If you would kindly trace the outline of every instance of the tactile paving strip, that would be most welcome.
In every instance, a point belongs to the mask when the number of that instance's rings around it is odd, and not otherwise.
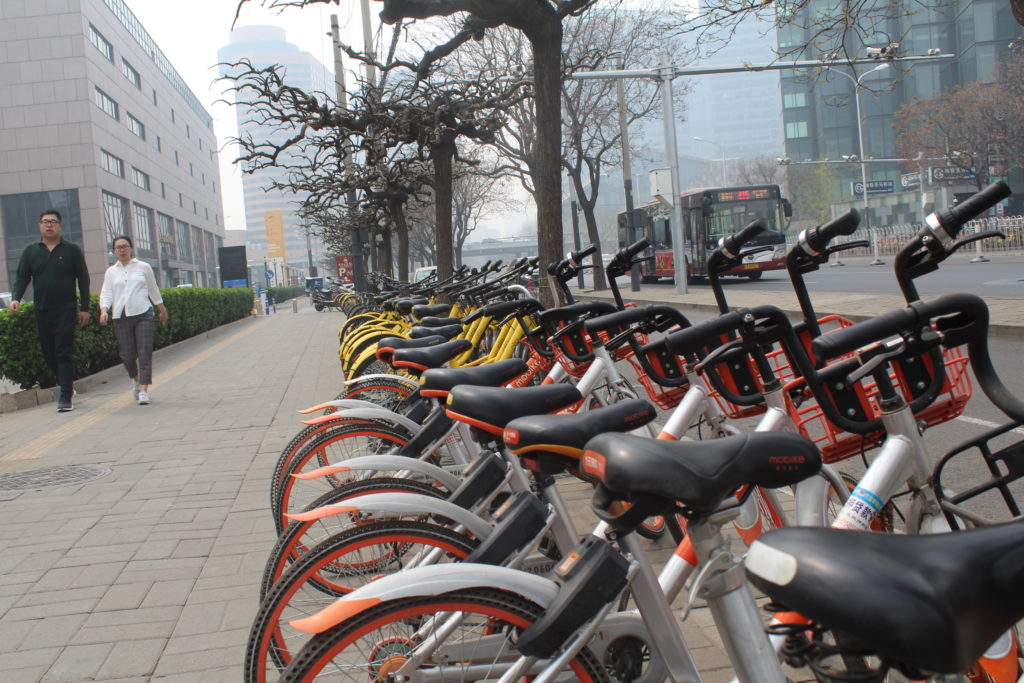
[[[85,483],[96,479],[110,473],[110,468],[90,465],[70,465],[63,466],[40,468],[5,474],[0,475],[0,491],[20,491],[48,489]]]

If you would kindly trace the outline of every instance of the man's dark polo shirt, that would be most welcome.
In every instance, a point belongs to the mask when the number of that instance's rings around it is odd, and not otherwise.
[[[89,277],[83,253],[79,246],[62,239],[51,252],[41,240],[26,247],[21,256],[12,293],[12,299],[20,301],[31,279],[34,290],[33,304],[37,310],[57,310],[75,307],[75,281],[78,280],[80,311],[89,311]]]

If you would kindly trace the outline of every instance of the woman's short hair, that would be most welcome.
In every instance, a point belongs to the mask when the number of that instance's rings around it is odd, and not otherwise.
[[[119,235],[112,239],[112,249],[115,248],[116,242],[119,240],[123,240],[127,241],[130,247],[134,249],[134,245],[130,236],[126,235]]]

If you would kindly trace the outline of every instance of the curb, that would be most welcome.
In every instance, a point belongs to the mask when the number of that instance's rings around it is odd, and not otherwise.
[[[0,415],[55,402],[54,388],[34,387],[12,393],[0,393]],[[154,361],[162,356],[186,347],[194,342],[215,339],[250,321],[264,317],[251,315],[207,331],[153,351]],[[125,377],[124,368],[119,364],[74,381],[74,389],[79,393],[85,394],[120,377]]]

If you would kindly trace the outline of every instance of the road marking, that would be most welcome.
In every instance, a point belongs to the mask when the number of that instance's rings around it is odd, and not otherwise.
[[[956,418],[958,420],[992,429],[1003,426],[1001,424],[981,419],[980,419],[962,415]],[[1011,430],[1009,433],[1024,434],[1024,428],[1019,427]]]
[[[54,429],[49,430],[39,437],[29,441],[0,458],[0,463],[37,459],[50,452],[60,445],[136,401],[129,395],[122,394],[110,399],[96,408]],[[234,344],[257,329],[257,323],[247,329],[241,330],[197,355],[193,356],[165,371],[161,372],[160,379],[161,383],[167,383]],[[263,318],[259,323],[266,322]]]

